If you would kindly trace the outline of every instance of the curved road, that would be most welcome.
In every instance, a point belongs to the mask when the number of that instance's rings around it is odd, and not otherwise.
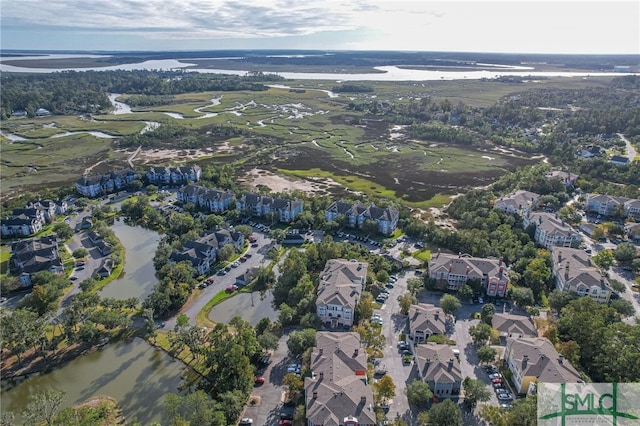
[[[637,152],[631,143],[623,134],[619,133],[617,135],[625,142],[626,146],[627,155],[629,159],[630,162],[634,161],[637,155]]]

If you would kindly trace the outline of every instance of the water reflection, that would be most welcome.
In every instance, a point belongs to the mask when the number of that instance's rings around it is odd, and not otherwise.
[[[63,366],[43,375],[30,377],[11,389],[2,392],[2,412],[10,411],[19,414],[26,408],[33,394],[49,388],[64,390],[66,394],[64,408],[72,406],[98,395],[107,395],[116,399],[128,420],[135,418],[144,425],[161,420],[164,407],[164,396],[168,393],[178,393],[181,387],[182,377],[186,377],[187,368],[182,363],[173,360],[163,352],[149,345],[142,339],[136,338],[132,340],[114,343],[99,351],[84,355],[73,360]]]
[[[111,227],[125,249],[125,259],[124,274],[104,287],[100,292],[100,296],[121,299],[136,297],[142,300],[148,296],[157,282],[153,261],[160,237],[159,233],[137,226],[131,226],[118,219]]]

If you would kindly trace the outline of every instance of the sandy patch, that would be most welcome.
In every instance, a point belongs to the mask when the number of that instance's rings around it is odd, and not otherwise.
[[[329,178],[318,178],[310,177],[306,179],[294,179],[278,175],[263,169],[254,168],[247,173],[245,178],[240,180],[254,189],[260,186],[267,186],[271,192],[289,192],[295,190],[299,190],[304,192],[308,195],[319,194],[327,194],[330,187],[342,187],[339,183]]]

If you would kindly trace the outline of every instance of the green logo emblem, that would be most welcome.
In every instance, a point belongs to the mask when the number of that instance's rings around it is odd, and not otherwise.
[[[540,425],[604,425],[619,426],[640,424],[640,384],[601,383],[577,384],[554,384],[540,383],[538,391],[538,419]]]

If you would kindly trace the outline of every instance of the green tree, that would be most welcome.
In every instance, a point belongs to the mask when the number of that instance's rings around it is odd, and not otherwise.
[[[510,426],[533,426],[537,425],[537,397],[529,395],[525,398],[515,400],[507,411],[505,416],[506,424]]]
[[[170,393],[166,395],[164,405],[165,418],[169,425],[196,425],[207,426],[211,424],[209,419],[214,416],[214,412],[218,409],[216,403],[202,390],[197,390],[183,396]]]
[[[270,332],[265,332],[257,337],[259,343],[264,350],[276,350],[279,345],[279,340],[277,336]]]
[[[574,366],[578,365],[580,357],[580,348],[578,344],[574,341],[568,341],[564,342],[556,343],[556,348],[560,354],[561,354]]]
[[[622,264],[630,264],[637,256],[637,250],[634,244],[629,242],[624,242],[619,244],[613,252],[616,261]]]
[[[429,424],[429,412],[427,411],[422,411],[418,413],[417,418],[418,426],[428,426]]]
[[[87,249],[85,248],[79,248],[75,250],[74,250],[72,254],[73,257],[77,259],[86,257],[89,253]]]
[[[530,289],[535,297],[539,297],[544,291],[547,284],[552,276],[551,271],[547,263],[547,259],[544,257],[535,257],[527,266],[523,274],[524,285]],[[533,304],[533,300],[532,302],[529,304]],[[519,306],[525,306],[524,304]]]
[[[234,229],[235,231],[240,233],[242,234],[244,238],[248,238],[252,233],[253,231],[251,227],[247,225],[237,225]]]
[[[465,284],[459,288],[458,293],[458,297],[463,301],[468,301],[472,299],[474,293],[472,287],[467,284]]]
[[[604,249],[599,252],[592,258],[594,263],[603,271],[608,271],[612,267],[615,262],[614,254],[612,250],[608,249]]]
[[[623,283],[619,281],[614,279],[610,279],[609,282],[610,285],[613,290],[619,293],[623,293],[626,292],[626,285]]]
[[[633,305],[629,300],[623,299],[618,299],[610,301],[610,306],[614,308],[622,317],[629,317],[635,315],[635,309]]]
[[[440,306],[446,314],[447,313],[452,314],[456,312],[461,306],[459,299],[453,295],[449,294],[444,294],[440,299]]]
[[[384,399],[382,400],[387,400],[395,396],[395,392],[396,386],[392,379],[389,375],[385,375],[379,379],[377,383],[374,384],[378,397]]]
[[[434,404],[429,411],[430,426],[463,426],[462,414],[459,407],[450,399],[445,399],[444,401]]]
[[[284,240],[286,236],[286,232],[284,230],[280,229],[273,229],[269,232],[269,236],[278,243],[282,243]]]
[[[513,301],[517,306],[522,307],[533,305],[534,301],[534,296],[533,292],[531,288],[521,287],[517,287],[510,290],[510,296]]]
[[[58,222],[53,225],[52,230],[61,240],[66,240],[72,237],[74,233],[73,229],[70,226],[70,225],[64,222]]]
[[[409,403],[414,406],[420,409],[427,409],[432,399],[433,395],[427,383],[420,380],[415,379],[407,385],[405,390]]]
[[[463,381],[463,385],[465,396],[465,402],[469,407],[474,408],[478,402],[485,402],[491,400],[491,392],[487,389],[485,385],[482,381],[466,377]]]
[[[487,404],[483,404],[480,411],[479,416],[484,420],[491,426],[508,426],[506,422],[506,411],[502,408],[498,406]]]
[[[381,269],[383,270],[379,270],[376,274],[376,279],[378,282],[385,283],[389,280],[389,273],[385,270]]]
[[[490,363],[494,361],[497,355],[497,350],[491,346],[486,345],[480,348],[477,353],[479,359],[481,363]]]
[[[22,366],[22,355],[31,347],[43,339],[45,331],[42,318],[37,313],[24,309],[17,309],[10,314],[1,316],[0,319],[0,339],[3,348],[6,348],[17,357],[18,365]]]
[[[563,291],[558,289],[554,289],[548,296],[548,302],[550,307],[557,312],[560,313],[563,308],[572,301],[577,299],[576,295],[572,293]]]
[[[283,385],[287,387],[289,399],[293,400],[297,400],[302,394],[304,387],[304,382],[302,378],[298,375],[293,373],[288,373],[283,378]]]
[[[415,296],[416,296],[422,291],[424,287],[424,283],[422,279],[418,278],[409,278],[407,281],[407,288],[409,292]]]
[[[493,324],[492,323],[492,319],[494,315],[496,312],[495,306],[492,304],[486,304],[482,306],[481,313],[481,320],[485,323],[489,325]]]
[[[236,249],[234,245],[230,244],[226,244],[219,250],[218,255],[218,259],[221,261],[226,261],[230,259],[236,252]]]
[[[471,336],[473,341],[476,345],[480,344],[484,344],[489,338],[491,336],[491,332],[492,328],[487,324],[483,323],[479,323],[479,324],[469,327],[469,333]]]
[[[26,425],[39,425],[43,423],[47,425],[53,425],[56,416],[59,411],[66,396],[66,392],[55,389],[48,389],[38,393],[36,393],[33,397],[22,414],[24,423]]]
[[[373,326],[368,320],[352,328],[356,332],[360,335],[361,343],[366,349],[371,357],[375,351],[382,351],[386,343],[386,338],[383,333],[382,328],[377,326]]]
[[[287,346],[289,351],[292,355],[297,356],[302,355],[307,349],[316,346],[316,330],[312,329],[305,329],[303,330],[291,332],[287,341]]]
[[[397,299],[400,305],[400,311],[403,315],[407,315],[412,304],[417,304],[417,298],[409,292],[397,297]]]
[[[373,298],[370,292],[363,292],[356,308],[356,313],[357,317],[361,323],[368,320],[373,314]]]

